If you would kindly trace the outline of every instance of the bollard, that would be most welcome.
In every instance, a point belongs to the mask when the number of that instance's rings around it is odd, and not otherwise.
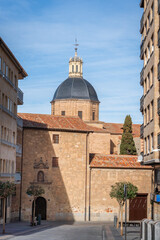
[[[38,220],[37,225],[41,225],[41,214],[38,214]]]
[[[116,215],[115,217],[114,215],[114,227],[117,227],[117,220],[118,220]]]
[[[141,240],[147,240],[146,235],[147,234],[146,231],[146,223],[151,220],[146,219],[143,219],[141,223]]]
[[[152,227],[154,222],[155,221],[151,220],[147,222],[147,227],[146,228],[147,232],[146,236],[146,240],[152,240]]]
[[[159,240],[160,238],[160,221],[155,221],[153,225],[153,235],[152,240]]]

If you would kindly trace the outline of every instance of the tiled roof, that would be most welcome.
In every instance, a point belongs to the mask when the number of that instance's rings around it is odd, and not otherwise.
[[[123,124],[119,123],[103,123],[104,128],[109,132],[112,134],[122,134],[123,132]],[[133,137],[140,137],[140,124],[132,124]]]
[[[77,131],[83,131],[87,132],[100,131],[100,129],[99,128],[91,127],[86,124],[78,117],[60,116],[51,115],[47,114],[40,114],[22,113],[18,113],[18,116],[22,118],[23,120],[23,126],[26,128],[33,128],[52,129],[62,130]],[[102,130],[102,132],[107,132],[104,130]]]
[[[122,168],[131,169],[129,168],[138,169],[152,169],[151,167],[147,166],[141,165],[141,163],[137,161],[137,156],[125,155],[112,155],[94,154],[90,154],[90,166],[94,168]]]

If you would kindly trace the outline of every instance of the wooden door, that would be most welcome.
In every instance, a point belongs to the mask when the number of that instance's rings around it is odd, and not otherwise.
[[[143,218],[147,218],[147,194],[137,194],[137,197],[129,201],[129,220],[132,221],[139,221],[143,219]]]

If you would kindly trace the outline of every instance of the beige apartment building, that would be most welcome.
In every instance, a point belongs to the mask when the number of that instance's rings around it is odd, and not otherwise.
[[[140,101],[140,110],[142,113],[144,118],[144,122],[141,126],[141,137],[143,140],[144,145],[143,148],[143,158],[144,164],[152,165],[154,168],[154,174],[152,190],[151,198],[152,208],[152,218],[155,220],[160,218],[160,205],[156,202],[158,202],[158,195],[160,192],[160,134],[160,95],[160,56],[160,30],[159,32],[160,24],[160,0],[140,0],[140,7],[144,9],[140,24],[141,41],[140,50],[140,57],[143,62],[143,66],[142,70],[140,74],[140,83],[143,88],[144,93]]]
[[[0,37],[0,180],[3,181],[7,181],[7,180],[16,182],[18,188],[19,188],[20,178],[20,171],[17,172],[16,159],[20,162],[21,160],[22,149],[22,145],[17,143],[17,129],[22,132],[22,120],[17,117],[17,106],[23,104],[23,93],[18,87],[18,80],[24,79],[28,75],[3,40]],[[11,218],[16,216],[16,214],[18,218],[18,213],[19,209],[14,208],[16,209],[12,217],[11,204],[12,200],[10,196],[7,200],[7,209],[6,220],[10,220]],[[2,216],[2,206],[3,202],[1,198],[0,205],[0,219]]]

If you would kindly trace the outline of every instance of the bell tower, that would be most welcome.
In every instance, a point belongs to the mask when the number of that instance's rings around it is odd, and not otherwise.
[[[77,56],[77,51],[79,44],[77,43],[77,39],[75,39],[75,45],[74,43],[75,49],[75,56],[71,58],[70,57],[69,64],[69,77],[74,77],[72,78],[78,77],[79,79],[79,77],[83,78],[83,74],[82,67],[83,63],[82,58],[81,58]]]

